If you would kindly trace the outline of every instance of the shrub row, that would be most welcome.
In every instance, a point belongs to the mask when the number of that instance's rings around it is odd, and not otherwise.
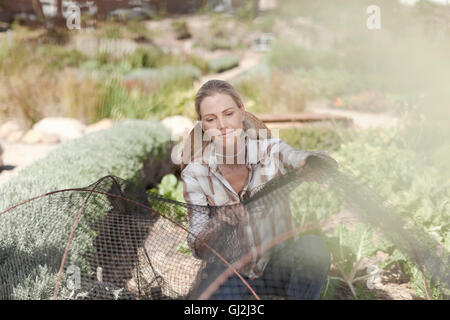
[[[23,169],[0,189],[0,212],[30,198],[49,192],[69,188],[76,188],[89,186],[106,175],[114,175],[130,182],[139,184],[142,178],[142,170],[148,156],[156,157],[163,156],[166,144],[170,138],[169,132],[157,122],[150,120],[128,120],[117,124],[109,129],[89,134],[63,144],[51,152],[44,158]],[[0,216],[0,299],[46,299],[51,298],[62,256],[76,216],[87,193],[69,192],[49,196],[32,201]],[[110,204],[100,197],[94,194],[92,198],[93,205],[88,205],[85,214],[86,218],[78,225],[65,266],[74,265],[78,266],[83,274],[93,274],[88,261],[94,249],[93,242],[97,233],[90,228]],[[96,210],[95,201],[101,201],[102,210]],[[60,292],[64,295],[70,295],[65,285]]]

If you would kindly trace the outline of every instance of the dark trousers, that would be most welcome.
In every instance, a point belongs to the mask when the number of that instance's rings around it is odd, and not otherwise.
[[[266,298],[306,300],[314,300],[319,298],[322,289],[327,277],[330,266],[330,253],[325,243],[320,237],[313,235],[305,235],[293,240],[286,242],[284,246],[274,252],[261,277],[251,281],[248,277],[244,276],[244,278],[252,288],[262,299]],[[227,279],[209,299],[217,300],[252,299],[253,295],[237,275],[234,274]],[[207,264],[203,272],[203,279],[200,285],[197,289],[197,294],[201,294],[226,268],[211,264]]]

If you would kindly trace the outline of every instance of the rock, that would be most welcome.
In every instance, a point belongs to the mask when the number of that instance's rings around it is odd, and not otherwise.
[[[44,133],[41,132],[34,129],[31,129],[23,136],[21,140],[23,143],[32,144],[40,143],[42,140],[44,136]]]
[[[62,142],[69,140],[74,139],[81,137],[84,133],[86,126],[79,121],[75,119],[71,118],[58,118],[56,117],[52,118],[48,117],[50,118],[45,118],[36,123],[32,128],[45,134],[52,134],[57,135]]]
[[[169,129],[172,135],[172,141],[178,141],[180,137],[184,137],[188,135],[191,130],[194,126],[194,124],[192,120],[186,117],[182,116],[172,116],[166,118],[162,120],[162,124],[167,128]]]
[[[114,121],[112,119],[106,118],[97,122],[86,127],[85,131],[83,132],[86,134],[97,131],[106,129],[110,127],[114,124]]]
[[[34,129],[30,129],[23,137],[21,140],[24,143],[31,144],[42,143],[51,144],[55,144],[60,142],[59,136],[55,134],[48,134]]]
[[[56,144],[61,142],[61,141],[58,135],[54,134],[45,134],[41,142],[47,144]]]
[[[14,143],[20,141],[25,132],[24,132],[19,124],[19,123],[14,120],[9,120],[3,124],[0,128],[0,139],[2,139],[9,143]]]
[[[9,143],[15,143],[19,142],[25,133],[24,131],[16,131],[18,132],[13,132],[9,134],[7,138],[5,138],[5,141]]]
[[[0,145],[0,172],[2,171],[3,163],[3,148],[1,144]]]

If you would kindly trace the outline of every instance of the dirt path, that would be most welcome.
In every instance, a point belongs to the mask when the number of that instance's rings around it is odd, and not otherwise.
[[[318,100],[307,103],[305,111],[333,115],[344,116],[352,119],[354,124],[355,128],[364,129],[380,128],[385,129],[391,128],[396,126],[398,122],[398,118],[391,115],[385,114],[381,114],[371,113],[356,111],[332,108],[328,100]]]

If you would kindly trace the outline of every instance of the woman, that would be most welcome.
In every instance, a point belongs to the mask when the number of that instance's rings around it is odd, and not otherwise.
[[[195,257],[205,260],[207,264],[200,276],[200,283],[191,293],[191,298],[196,298],[227,268],[208,247],[212,247],[229,261],[234,262],[246,255],[247,263],[239,269],[240,273],[258,295],[273,296],[281,296],[297,299],[318,299],[330,267],[330,254],[325,244],[319,237],[308,235],[293,239],[264,251],[264,245],[295,228],[288,201],[281,199],[275,204],[263,208],[262,213],[249,212],[240,204],[256,190],[268,181],[280,176],[288,170],[304,167],[309,155],[316,155],[336,165],[335,161],[324,151],[306,151],[294,149],[279,139],[271,139],[270,134],[265,125],[246,111],[239,95],[229,83],[219,80],[210,80],[200,88],[195,98],[195,106],[199,122],[190,135],[191,140],[184,145],[181,177],[184,184],[184,197],[186,202],[191,205],[188,214],[190,229],[188,243]],[[245,299],[251,297],[251,292],[235,274],[227,280],[210,298],[215,299]]]

